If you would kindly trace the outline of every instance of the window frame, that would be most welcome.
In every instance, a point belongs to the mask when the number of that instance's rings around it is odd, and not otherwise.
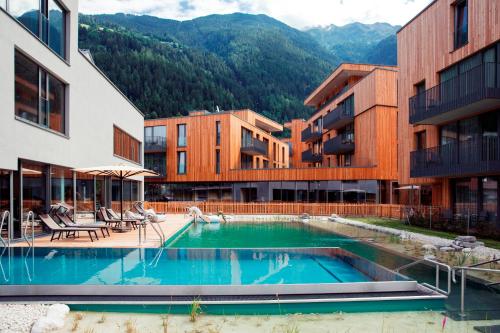
[[[454,19],[453,25],[454,29],[453,34],[453,44],[454,50],[459,49],[468,44],[469,40],[469,11],[468,0],[457,0],[453,5],[453,21]],[[462,8],[462,15],[465,16],[466,36],[465,40],[462,40],[463,37],[461,31],[464,27],[459,25],[465,22],[459,22],[459,9]]]
[[[183,175],[187,174],[187,152],[185,151],[178,151],[177,154],[177,174],[179,175]],[[181,170],[181,163],[180,163],[182,154],[184,157],[184,167],[182,171]]]
[[[17,106],[16,91],[14,93],[14,113],[15,119],[66,138],[69,138],[69,107],[68,96],[69,84],[56,75],[45,67],[41,65],[30,56],[23,51],[16,47],[14,54],[14,89],[16,90],[17,86],[16,81],[17,74],[16,69],[16,61],[18,56],[22,57],[26,61],[37,68],[37,92],[38,97],[37,110],[37,120],[36,122],[17,114]],[[50,83],[51,79],[57,81],[63,86],[63,104],[63,122],[62,120],[63,131],[59,131],[50,127],[50,122],[49,118],[50,112],[50,108],[45,109],[46,115],[46,125],[42,121],[42,113],[41,100],[44,100],[48,106],[50,106]],[[46,92],[43,95],[42,86]],[[45,77],[45,81],[41,79]]]
[[[182,147],[187,147],[187,124],[185,123],[181,123],[183,124],[177,124],[177,147],[184,148]],[[184,130],[184,137],[183,135],[184,141],[182,145],[181,142],[180,137],[181,139],[180,133],[181,135],[180,129],[183,128]]]

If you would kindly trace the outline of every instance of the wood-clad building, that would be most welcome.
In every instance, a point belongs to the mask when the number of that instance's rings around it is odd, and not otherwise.
[[[398,32],[398,63],[400,74],[398,84],[398,101],[399,107],[398,130],[398,180],[400,185],[419,185],[423,203],[444,206],[452,209],[454,214],[476,215],[479,219],[498,220],[499,205],[500,147],[498,138],[500,125],[500,2],[496,0],[435,0]]]
[[[147,179],[145,194],[148,200],[224,200],[245,201],[354,202],[390,202],[392,183],[397,178],[396,147],[396,126],[397,118],[396,95],[397,69],[393,67],[366,65],[343,64],[305,101],[306,105],[314,105],[316,109],[309,120],[295,119],[284,125],[292,131],[289,139],[279,139],[272,134],[283,131],[283,126],[250,110],[239,110],[211,113],[204,111],[191,112],[189,116],[145,121],[145,166],[159,172],[162,177]],[[313,124],[331,119],[332,112],[340,110],[352,111],[351,121],[345,119],[342,112],[333,127],[322,126],[315,128],[318,133],[314,143],[306,135],[317,135],[311,132]],[[320,144],[320,159],[312,163],[309,159],[319,158],[312,145]],[[339,153],[332,153],[327,149],[341,149]],[[346,135],[345,127],[353,128]],[[356,149],[349,150],[355,141]],[[353,155],[349,161],[344,155]]]

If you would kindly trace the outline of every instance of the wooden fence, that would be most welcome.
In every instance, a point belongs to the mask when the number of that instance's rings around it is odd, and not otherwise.
[[[220,211],[226,214],[264,214],[297,215],[305,213],[316,216],[329,216],[332,214],[337,214],[341,216],[356,216],[385,217],[390,218],[403,219],[405,215],[405,206],[400,205],[382,204],[356,204],[334,203],[253,203],[228,202],[145,202],[146,208],[153,208],[156,212],[171,213],[186,213],[186,207],[196,206],[201,209],[204,213],[216,213]]]

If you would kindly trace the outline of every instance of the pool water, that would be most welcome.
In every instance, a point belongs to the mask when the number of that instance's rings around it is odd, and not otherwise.
[[[39,284],[81,285],[244,285],[267,284],[302,284],[364,282],[373,280],[345,261],[342,256],[316,254],[304,251],[233,249],[146,249],[57,249],[37,248],[32,252],[19,248],[13,248],[10,256],[4,254],[0,260],[0,284],[8,285]]]
[[[395,269],[414,260],[372,244],[324,230],[319,229],[302,222],[286,222],[252,223],[233,222],[221,224],[192,224],[182,233],[167,241],[168,246],[174,248],[242,248],[265,247],[339,247],[368,260],[390,269]],[[471,280],[467,282],[466,295],[466,309],[470,312],[469,316],[480,319],[489,318],[500,318],[500,292],[497,290]],[[423,264],[414,266],[401,272],[405,275],[420,282],[435,283],[435,269]],[[450,313],[457,313],[460,307],[460,283],[452,284],[452,292],[446,302],[446,307]],[[440,282],[440,286],[446,286],[446,274],[442,271]]]

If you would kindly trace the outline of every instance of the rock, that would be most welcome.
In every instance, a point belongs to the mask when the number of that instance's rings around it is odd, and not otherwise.
[[[453,248],[456,250],[462,250],[463,248],[463,247],[454,243],[452,243],[451,246]]]
[[[477,243],[479,242],[462,242],[461,246],[467,248],[474,248],[478,246],[479,246],[481,245]]]
[[[473,250],[470,248],[463,248],[462,251],[464,253],[469,253]]]
[[[477,241],[476,237],[474,236],[458,236],[454,239],[457,241],[464,242],[468,242],[473,243]]]
[[[38,319],[33,326],[30,333],[41,333],[62,328],[64,325],[64,320],[66,316],[70,310],[68,306],[64,304],[55,304],[50,306],[47,310],[46,315]]]
[[[432,251],[437,250],[436,246],[435,246],[431,244],[425,244],[422,246],[422,250],[423,249],[427,251]]]
[[[451,252],[456,250],[456,249],[450,246],[442,246],[444,247],[440,247],[439,250],[443,252]]]

